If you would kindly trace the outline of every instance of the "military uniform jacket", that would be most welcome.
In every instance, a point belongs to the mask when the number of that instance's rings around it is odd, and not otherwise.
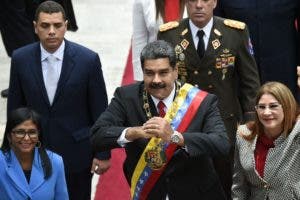
[[[217,17],[213,17],[213,25],[206,50],[204,56],[201,60],[197,53],[196,48],[194,45],[189,25],[189,19],[184,19],[180,22],[178,27],[159,33],[158,38],[165,40],[174,45],[178,60],[177,65],[179,69],[179,78],[200,88],[201,89],[217,95],[219,98],[219,108],[227,129],[229,137],[234,141],[237,121],[241,120],[240,116],[249,112],[254,111],[254,101],[259,85],[259,78],[255,61],[251,53],[252,50],[247,27],[241,28],[231,27],[224,24],[225,19]]]

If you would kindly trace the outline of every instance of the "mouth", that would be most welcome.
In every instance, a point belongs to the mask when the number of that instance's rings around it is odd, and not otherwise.
[[[58,40],[55,38],[48,38],[47,41],[50,42],[56,42]]]
[[[205,15],[206,14],[201,12],[198,12],[194,13],[194,16],[199,17],[204,17]]]
[[[267,118],[262,120],[266,121],[264,122],[271,122],[275,120],[274,118]]]
[[[31,148],[32,147],[32,143],[20,143],[21,147],[25,149]]]

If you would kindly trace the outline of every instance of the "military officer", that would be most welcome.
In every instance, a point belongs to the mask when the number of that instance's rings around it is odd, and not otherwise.
[[[186,0],[186,5],[189,18],[183,20],[179,22],[170,22],[161,26],[158,38],[169,42],[174,45],[177,56],[177,64],[179,72],[179,77],[182,81],[190,83],[219,97],[219,108],[226,127],[227,133],[230,139],[232,146],[232,151],[229,159],[226,158],[215,161],[215,166],[219,174],[226,192],[230,199],[231,177],[231,167],[233,159],[233,150],[237,125],[242,120],[247,121],[254,118],[254,99],[257,91],[260,85],[257,67],[253,55],[253,51],[246,24],[241,22],[217,17],[213,15],[213,10],[216,6],[218,0]],[[200,36],[198,32],[202,33]]]

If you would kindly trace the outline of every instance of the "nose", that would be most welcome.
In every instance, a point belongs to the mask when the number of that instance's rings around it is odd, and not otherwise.
[[[268,107],[266,107],[263,111],[264,116],[265,115],[268,115],[272,113],[270,108]]]
[[[55,33],[55,28],[52,24],[49,29],[49,34],[54,35]]]
[[[26,133],[23,139],[24,140],[29,140],[30,138],[28,134]]]
[[[202,8],[203,6],[203,2],[202,1],[204,0],[197,0],[196,3],[196,7],[198,8]]]
[[[161,81],[160,75],[157,73],[154,75],[153,82],[158,83],[162,82]]]

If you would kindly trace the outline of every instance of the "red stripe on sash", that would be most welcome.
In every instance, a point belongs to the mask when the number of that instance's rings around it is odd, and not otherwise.
[[[161,175],[164,171],[164,170],[171,159],[177,147],[177,145],[175,144],[171,144],[167,147],[166,152],[167,162],[165,166],[162,169],[153,171],[148,180],[145,184],[140,194],[140,200],[145,200],[155,184]],[[185,130],[186,130],[193,118],[197,112],[199,107],[204,99],[207,95],[208,93],[204,91],[199,91],[192,101],[181,122],[177,128],[177,131],[181,132],[183,135]]]

